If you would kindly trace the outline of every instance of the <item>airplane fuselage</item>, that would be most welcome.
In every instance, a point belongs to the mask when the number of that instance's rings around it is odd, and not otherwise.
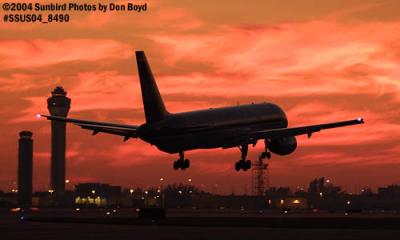
[[[268,129],[283,128],[287,127],[287,119],[283,110],[277,105],[270,103],[260,103],[219,108],[214,108],[203,110],[170,114],[161,121],[154,123],[146,123],[140,126],[138,130],[138,134],[141,139],[157,147],[164,152],[173,153],[195,149],[226,148],[237,146],[244,141],[251,132]]]

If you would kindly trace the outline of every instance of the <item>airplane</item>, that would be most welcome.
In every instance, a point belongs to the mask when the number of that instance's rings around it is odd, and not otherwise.
[[[161,151],[171,154],[179,154],[179,159],[173,163],[173,168],[185,170],[190,167],[190,161],[184,157],[184,152],[196,149],[209,149],[220,148],[224,149],[238,147],[241,152],[241,159],[235,163],[234,167],[236,171],[251,169],[251,161],[247,159],[249,145],[255,146],[259,140],[264,141],[265,150],[260,154],[260,159],[271,158],[271,152],[278,155],[288,155],[294,152],[297,147],[296,135],[307,135],[309,139],[313,133],[328,129],[364,123],[364,118],[322,124],[294,127],[288,127],[288,122],[285,112],[276,104],[263,102],[263,103],[241,105],[185,112],[171,113],[166,109],[144,51],[136,51],[136,57],[142,97],[146,122],[140,125],[131,125],[92,121],[39,114],[38,117],[44,117],[48,120],[66,122],[77,125],[84,129],[93,131],[93,136],[101,132],[122,136],[125,141],[131,138],[138,138],[156,147]]]

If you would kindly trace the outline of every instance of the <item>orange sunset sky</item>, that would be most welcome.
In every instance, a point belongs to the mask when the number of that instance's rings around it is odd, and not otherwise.
[[[325,131],[314,134],[310,140],[305,136],[298,137],[298,149],[288,157],[273,155],[270,165],[270,185],[275,186],[288,186],[307,185],[310,180],[323,175],[352,192],[364,186],[376,187],[400,182],[400,107],[400,0],[349,0],[211,1],[148,0],[134,3],[147,3],[147,12],[70,13],[71,22],[63,24],[32,24],[0,23],[0,189],[9,191],[16,180],[18,131],[32,130],[34,139],[34,190],[44,190],[49,188],[50,153],[50,125],[48,121],[35,118],[35,113],[47,113],[46,100],[55,86],[63,85],[72,101],[69,117],[130,124],[138,124],[145,122],[134,54],[134,50],[145,50],[168,110],[174,112],[263,101],[275,102],[286,111],[290,126],[294,126],[352,119],[361,116],[365,118],[366,124]],[[92,138],[91,132],[69,124],[67,130],[67,177],[72,183],[96,181],[131,187],[157,185],[161,176],[166,183],[185,182],[191,177],[194,184],[206,190],[221,193],[250,193],[251,171],[237,173],[233,168],[235,162],[240,159],[240,151],[236,149],[195,150],[186,153],[192,164],[187,171],[173,171],[172,164],[178,156],[164,153],[139,140],[131,139],[124,143],[121,137],[99,134]],[[264,147],[260,141],[255,148],[250,148],[249,159],[255,160]],[[77,2],[98,3],[89,0]]]

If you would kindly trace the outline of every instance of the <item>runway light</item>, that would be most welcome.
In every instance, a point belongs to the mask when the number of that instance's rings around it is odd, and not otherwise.
[[[50,194],[54,193],[54,190],[53,189],[49,189],[48,191]]]
[[[108,211],[107,213],[106,211],[106,215],[110,215],[112,213]]]
[[[11,208],[10,211],[13,212],[18,212],[22,209],[20,208]]]
[[[113,213],[116,213],[117,210],[115,209],[113,209]]]
[[[131,195],[134,191],[134,189],[131,189],[129,191]]]
[[[297,199],[295,199],[292,203],[296,204],[300,204],[300,201]]]
[[[352,203],[349,201],[347,201],[347,205],[350,205]]]
[[[93,190],[91,192],[92,194],[96,194],[94,193],[97,191]]]
[[[77,208],[74,210],[79,211],[80,211],[80,208]]]
[[[70,181],[71,180],[67,179],[66,178],[65,183],[69,184],[67,183],[70,183]]]

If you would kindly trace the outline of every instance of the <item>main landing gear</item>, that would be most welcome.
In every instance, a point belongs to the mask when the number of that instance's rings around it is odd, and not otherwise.
[[[264,152],[262,152],[260,156],[260,160],[262,160],[266,158],[269,159],[271,158],[271,152],[268,151],[268,144],[269,140],[266,139],[265,142],[265,148]]]
[[[180,169],[184,170],[190,166],[190,162],[189,160],[184,158],[184,153],[185,152],[181,151],[179,153],[179,159],[173,163],[173,167],[175,171],[176,170]]]
[[[246,171],[251,168],[251,161],[246,159],[248,151],[248,146],[246,143],[245,145],[239,146],[239,148],[241,151],[241,160],[235,163],[235,169],[236,171],[240,171],[241,169],[244,171]],[[266,139],[265,144],[265,148],[264,152],[262,152],[259,158],[260,162],[261,161],[266,158],[269,159],[271,158],[271,152],[268,151],[268,147],[267,146],[268,142]]]
[[[250,160],[246,160],[247,155],[248,151],[248,145],[246,144],[238,148],[241,150],[241,160],[235,163],[235,169],[236,171],[240,171],[242,168],[244,172],[251,168],[251,162]]]
[[[270,159],[271,157],[271,153],[266,150],[267,151],[262,152],[260,156],[260,159],[266,159],[264,158]]]

